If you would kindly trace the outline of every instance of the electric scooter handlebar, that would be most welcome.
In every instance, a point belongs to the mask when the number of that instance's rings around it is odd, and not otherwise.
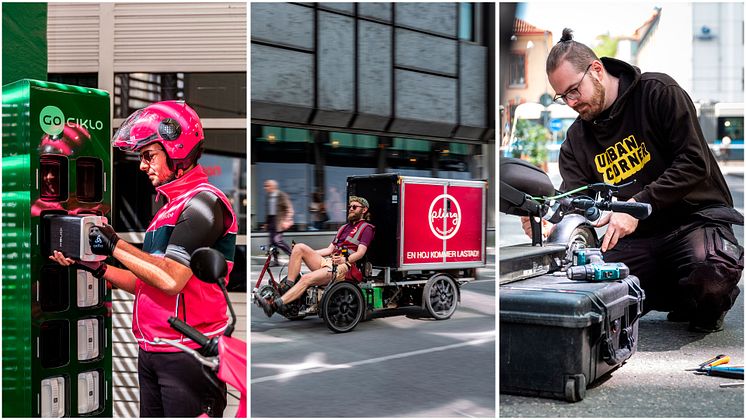
[[[651,205],[647,203],[620,201],[597,201],[590,199],[584,199],[572,199],[571,204],[572,207],[585,210],[595,207],[601,210],[609,210],[628,214],[637,219],[643,220],[650,216],[652,209]]]
[[[197,330],[180,319],[171,316],[168,320],[170,326],[179,332],[197,343],[202,347],[206,346],[209,340],[209,338]]]

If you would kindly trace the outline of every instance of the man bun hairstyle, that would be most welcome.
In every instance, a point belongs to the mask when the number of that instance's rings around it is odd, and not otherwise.
[[[559,42],[563,42],[572,41],[573,36],[572,35],[573,31],[569,28],[564,28],[562,32],[562,36]]]
[[[574,69],[579,72],[583,72],[591,62],[598,59],[597,55],[586,45],[573,40],[573,31],[569,28],[564,28],[560,40],[551,50],[548,56],[546,64],[546,70],[547,74],[551,73],[561,65],[564,60],[570,62]]]

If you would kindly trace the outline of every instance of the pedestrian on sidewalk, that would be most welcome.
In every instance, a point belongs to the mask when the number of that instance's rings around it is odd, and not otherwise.
[[[264,182],[264,187],[266,194],[266,228],[269,233],[270,245],[276,247],[284,252],[289,256],[291,253],[291,248],[284,242],[283,233],[287,230],[294,224],[293,220],[294,212],[292,204],[287,194],[279,189],[277,181],[269,179]],[[274,254],[274,259],[271,265],[276,266],[280,265],[276,254]]]
[[[322,193],[317,191],[313,193],[312,197],[312,201],[309,207],[309,211],[311,214],[312,229],[317,231],[322,230],[324,223],[328,221],[329,219],[324,202],[323,195]]]

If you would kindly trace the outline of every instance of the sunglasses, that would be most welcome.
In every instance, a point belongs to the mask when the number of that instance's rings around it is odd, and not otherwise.
[[[356,210],[356,209],[364,207],[360,205],[351,205],[347,207],[349,208],[348,209]]]
[[[158,153],[162,151],[163,150],[154,149],[156,150],[148,150],[141,153],[140,152],[139,158],[141,162],[146,161],[149,165],[153,160]]]

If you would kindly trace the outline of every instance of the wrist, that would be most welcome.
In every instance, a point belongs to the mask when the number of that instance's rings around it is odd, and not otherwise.
[[[92,271],[93,278],[94,277],[98,279],[103,279],[106,272],[108,268],[107,264],[102,262],[96,269]]]
[[[113,254],[117,247],[119,240],[118,236],[114,236],[113,238],[112,236],[111,242],[110,255],[114,255]]]

